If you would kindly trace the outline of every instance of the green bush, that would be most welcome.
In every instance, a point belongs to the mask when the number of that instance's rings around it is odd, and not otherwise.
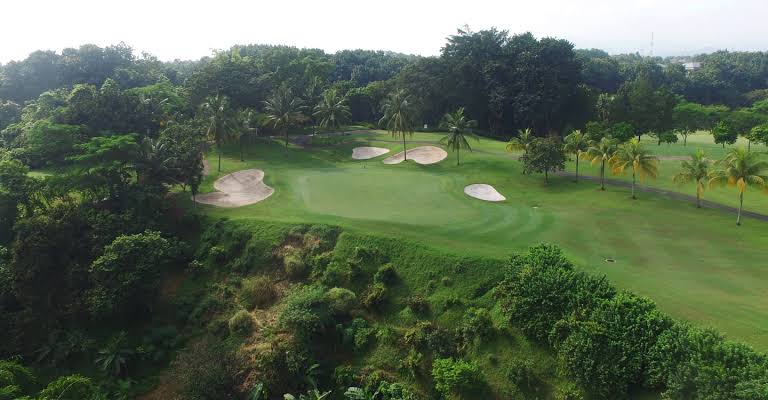
[[[493,332],[493,324],[490,313],[487,309],[481,308],[469,308],[465,313],[460,325],[459,330],[464,343],[467,344],[471,343],[476,339],[484,340],[490,338]]]
[[[285,330],[294,333],[298,337],[305,340],[309,340],[318,332],[323,328],[328,326],[332,320],[331,313],[327,300],[326,294],[327,290],[322,286],[309,286],[301,289],[293,293],[291,297],[287,300],[287,305],[281,314],[278,321],[280,327]]]
[[[406,299],[406,303],[409,308],[416,314],[426,314],[429,310],[429,302],[425,298],[420,295],[412,295]]]
[[[335,314],[340,315],[344,315],[348,313],[357,306],[357,298],[354,292],[345,288],[333,287],[326,294],[326,298],[331,311]]]
[[[385,264],[380,266],[377,271],[374,275],[374,282],[386,286],[390,286],[397,282],[398,278],[397,272],[395,268],[392,264]]]
[[[506,377],[521,390],[527,393],[538,391],[541,381],[533,367],[533,363],[529,360],[516,360],[518,359],[512,361],[506,370]]]
[[[586,397],[583,391],[575,385],[571,383],[566,383],[556,388],[554,395],[554,400],[584,400]]]
[[[173,363],[171,373],[174,380],[180,384],[184,398],[191,400],[208,400],[231,399],[239,398],[238,384],[240,384],[239,377],[243,364],[242,360],[236,356],[232,350],[224,345],[222,341],[210,338],[195,342],[187,349],[181,352]]]
[[[371,341],[374,336],[375,329],[369,326],[368,322],[364,319],[360,318],[355,318],[348,327],[344,328],[342,333],[344,343],[352,347],[356,350],[363,350]]]
[[[381,284],[375,284],[370,286],[368,290],[362,300],[363,306],[371,310],[380,310],[382,306],[386,303],[387,299],[387,290],[385,286]]]
[[[350,284],[351,280],[351,270],[349,265],[333,261],[328,264],[320,278],[321,283],[327,286],[346,286]]]
[[[244,310],[239,310],[229,319],[228,324],[230,332],[241,335],[248,335],[253,331],[254,323],[253,319],[251,315],[248,311]]]
[[[79,375],[70,375],[61,377],[50,383],[38,394],[38,400],[95,400],[100,393],[97,386],[89,378]]]
[[[304,278],[308,275],[309,269],[302,256],[299,251],[292,251],[285,255],[283,259],[284,270],[289,279],[294,280],[299,280]]]
[[[241,302],[249,309],[253,309],[260,306],[262,308],[272,303],[276,297],[277,293],[272,282],[269,278],[261,276],[245,279],[242,281],[240,293]]]
[[[432,376],[435,383],[436,390],[444,396],[449,397],[454,394],[464,394],[478,389],[482,387],[484,383],[483,378],[478,366],[474,363],[461,360],[456,360],[447,358],[433,360]]]
[[[410,329],[405,333],[404,338],[405,344],[422,351],[430,351],[439,357],[451,357],[457,353],[456,339],[452,332],[428,321],[418,323],[416,326]]]

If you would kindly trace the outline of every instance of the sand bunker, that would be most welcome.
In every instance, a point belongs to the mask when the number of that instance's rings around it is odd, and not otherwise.
[[[214,187],[218,192],[209,193],[196,196],[196,201],[200,203],[230,208],[239,207],[256,203],[266,199],[274,193],[274,189],[268,186],[263,183],[264,172],[256,169],[249,169],[235,172],[224,176],[220,178],[214,183]]]
[[[471,197],[486,201],[497,202],[507,200],[504,196],[498,192],[496,190],[493,186],[486,184],[472,184],[464,187],[464,192]]]
[[[356,160],[365,160],[375,158],[387,153],[390,151],[389,149],[377,147],[357,147],[353,149],[352,158]]]
[[[423,165],[434,164],[444,160],[447,156],[447,152],[439,147],[429,146],[423,146],[421,147],[417,147],[407,150],[407,159]],[[404,161],[405,157],[403,151],[396,154],[383,160],[384,164],[397,164]]]

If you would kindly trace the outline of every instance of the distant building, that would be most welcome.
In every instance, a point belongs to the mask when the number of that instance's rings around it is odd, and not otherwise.
[[[685,70],[689,72],[697,70],[701,68],[702,64],[701,62],[693,61],[689,62],[685,62],[681,64],[684,66]]]

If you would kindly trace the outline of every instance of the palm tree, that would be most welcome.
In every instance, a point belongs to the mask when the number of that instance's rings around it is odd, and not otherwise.
[[[710,160],[706,158],[705,153],[702,149],[698,149],[695,154],[692,155],[690,161],[684,160],[681,164],[683,171],[673,177],[673,181],[677,183],[684,183],[695,182],[696,186],[696,191],[697,207],[701,209],[701,197],[704,191],[704,185],[703,180],[707,178],[709,174],[709,170]]]
[[[415,120],[414,116],[415,110],[409,96],[404,89],[399,89],[388,96],[383,103],[383,115],[379,122],[379,126],[383,127],[394,137],[402,136],[404,150],[404,160],[407,160],[406,135],[413,136]]]
[[[171,170],[171,165],[173,160],[169,155],[166,141],[145,137],[140,144],[139,151],[139,158],[136,164],[138,182],[143,183],[147,181],[150,183],[162,183],[169,177]]]
[[[234,135],[238,141],[240,156],[240,162],[244,161],[243,148],[243,141],[245,137],[249,137],[252,133],[256,132],[255,121],[254,122],[255,117],[253,111],[248,109],[238,111],[235,121],[236,127]]]
[[[768,162],[758,160],[758,154],[749,152],[742,148],[733,148],[728,153],[724,159],[717,162],[717,164],[723,166],[719,169],[711,172],[709,176],[709,185],[724,185],[733,186],[737,188],[739,192],[739,206],[736,225],[740,225],[744,194],[748,186],[759,188],[764,190],[768,189]]]
[[[280,129],[285,139],[285,146],[288,147],[288,128],[298,122],[304,117],[302,113],[303,108],[303,100],[293,95],[292,91],[288,88],[283,86],[277,89],[273,95],[269,99],[264,102],[265,108],[267,115],[267,121],[273,124],[274,129]]]
[[[120,375],[125,369],[127,362],[127,358],[133,354],[132,350],[126,347],[124,343],[126,338],[125,332],[122,332],[111,339],[105,348],[99,350],[98,355],[95,360],[102,370],[116,376]]]
[[[351,112],[346,97],[338,95],[337,89],[327,89],[323,94],[319,103],[315,106],[313,116],[320,118],[319,126],[322,128],[340,128],[342,124],[351,118]]]
[[[638,139],[634,138],[631,141],[620,146],[609,160],[613,173],[616,174],[624,173],[628,167],[632,169],[632,199],[636,199],[635,190],[637,176],[639,175],[641,182],[647,175],[654,178],[658,175],[657,158],[648,151]]]
[[[587,160],[591,161],[593,165],[599,163],[601,165],[600,170],[601,190],[605,191],[605,164],[613,155],[616,152],[618,145],[616,140],[608,136],[607,136],[598,141],[592,141],[591,144],[583,154],[583,157]]]
[[[523,157],[527,156],[528,149],[531,144],[535,139],[532,130],[529,128],[522,130],[518,130],[518,137],[512,137],[506,146],[506,150],[509,152],[516,151],[523,151]],[[525,168],[522,173],[525,174]]]
[[[564,150],[568,153],[574,154],[576,161],[576,174],[575,181],[578,182],[579,170],[579,160],[584,152],[589,148],[589,143],[588,136],[579,130],[574,130],[564,138]]]
[[[228,140],[234,129],[228,98],[219,94],[215,96],[210,97],[201,105],[201,109],[207,121],[207,135],[210,139],[215,141],[218,157],[218,172],[221,172],[221,143]]]
[[[477,126],[477,121],[468,119],[464,114],[463,106],[452,113],[446,113],[443,118],[441,125],[448,130],[448,134],[440,140],[440,143],[446,145],[450,149],[456,152],[457,158],[457,165],[460,165],[460,158],[459,153],[462,148],[472,151],[471,147],[466,137],[472,138],[479,140],[478,136],[474,134],[471,130]]]

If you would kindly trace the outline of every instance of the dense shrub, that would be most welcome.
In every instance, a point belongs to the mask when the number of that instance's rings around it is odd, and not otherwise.
[[[342,332],[343,336],[343,342],[357,350],[362,350],[369,344],[374,336],[375,329],[369,326],[368,322],[364,319],[360,318],[355,318],[348,327],[344,328]]]
[[[245,310],[239,310],[229,319],[228,324],[230,332],[241,335],[248,335],[253,331],[254,323],[253,319],[249,312]]]
[[[521,390],[526,393],[536,392],[541,384],[541,381],[534,369],[533,364],[530,360],[516,360],[518,359],[512,361],[505,371],[507,378]]]
[[[768,399],[768,361],[764,355],[759,355],[747,346],[725,341],[721,335],[711,330],[694,327],[681,323],[677,323],[660,335],[656,343],[650,351],[650,379],[653,384],[663,386],[665,399],[712,399],[716,400],[735,399]]]
[[[487,309],[481,308],[469,308],[465,313],[460,325],[459,330],[462,339],[465,344],[470,344],[476,339],[484,340],[490,337],[493,332],[493,324],[490,313]]]
[[[261,276],[245,279],[242,282],[240,293],[241,302],[249,309],[253,309],[257,307],[264,307],[272,303],[276,297],[277,293],[272,282],[269,278]]]
[[[96,400],[99,396],[99,389],[89,378],[79,375],[69,375],[57,379],[47,385],[39,394],[38,399],[41,400]]]
[[[507,276],[497,290],[505,314],[515,326],[520,327],[526,334],[539,341],[546,340],[557,321],[574,311],[588,312],[601,301],[612,297],[615,291],[605,279],[597,279],[583,273],[573,271],[573,267],[557,247],[549,245],[540,245],[531,248],[527,254],[513,256]]]
[[[29,370],[17,362],[12,361],[0,360],[0,400],[10,400],[15,399],[30,391],[35,382],[35,378]]]
[[[335,287],[330,289],[326,294],[326,298],[331,311],[335,314],[340,315],[348,314],[351,310],[357,306],[357,298],[354,292],[348,289]]]
[[[382,306],[386,303],[387,299],[387,290],[385,286],[381,284],[372,284],[368,289],[362,300],[363,306],[371,310],[380,310]]]
[[[297,291],[288,299],[286,307],[281,314],[278,321],[281,328],[287,331],[294,333],[298,337],[306,340],[311,339],[314,335],[327,326],[331,321],[331,312],[327,303],[326,290],[323,286],[308,286]]]
[[[238,385],[238,377],[243,362],[227,347],[221,341],[213,339],[205,339],[194,343],[186,350],[181,352],[173,363],[172,376],[181,384],[182,392],[188,400],[226,400],[239,398]]]
[[[478,366],[474,363],[446,358],[441,359],[436,359],[433,363],[432,376],[435,383],[436,390],[447,398],[454,394],[461,394],[473,391],[482,387],[484,381]]]
[[[419,314],[426,314],[429,310],[429,302],[422,296],[417,294],[410,296],[405,300],[407,305],[414,313]]]
[[[452,332],[437,325],[431,322],[420,322],[414,327],[405,332],[404,339],[405,344],[423,351],[430,351],[439,357],[450,357],[456,354],[457,350],[456,346],[457,344],[454,336]]]
[[[378,268],[374,276],[374,283],[378,283],[386,286],[390,286],[394,284],[398,280],[397,272],[395,268],[392,264],[384,264]]]
[[[289,279],[294,280],[299,280],[305,278],[308,274],[309,270],[308,266],[305,262],[300,251],[295,249],[285,254],[283,260],[284,270]]]
[[[352,276],[351,268],[348,264],[332,261],[325,268],[320,279],[321,283],[327,286],[346,286],[350,284]]]

